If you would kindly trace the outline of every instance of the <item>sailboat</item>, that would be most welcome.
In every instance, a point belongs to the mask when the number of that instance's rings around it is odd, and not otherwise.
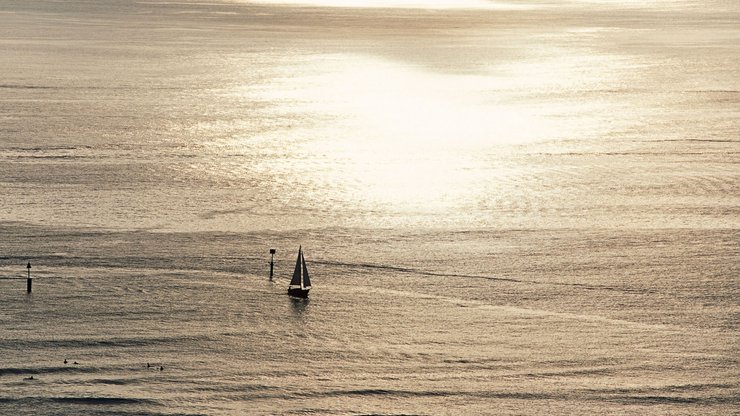
[[[288,295],[296,297],[307,298],[311,286],[310,279],[301,247],[300,246],[294,272],[288,288]]]

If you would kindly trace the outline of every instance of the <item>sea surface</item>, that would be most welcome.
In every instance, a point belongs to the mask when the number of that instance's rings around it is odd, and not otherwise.
[[[155,1],[4,1],[0,2],[0,415],[573,415],[728,415],[740,410],[740,7],[736,1],[536,1],[480,2],[408,1],[402,9],[389,2],[338,2]],[[291,299],[285,293],[301,245],[314,283],[308,300]],[[268,280],[271,248],[276,249],[274,280]],[[34,280],[32,294],[26,294],[27,262]]]

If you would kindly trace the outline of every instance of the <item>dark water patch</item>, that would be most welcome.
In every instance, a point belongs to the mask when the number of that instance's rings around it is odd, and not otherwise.
[[[19,345],[26,349],[31,349],[52,350],[61,348],[78,349],[96,348],[135,347],[141,347],[157,345],[169,345],[197,341],[205,341],[213,339],[207,335],[178,335],[178,336],[139,338],[90,339],[39,340],[30,341],[18,339],[6,339],[0,340],[0,348],[17,348]],[[0,368],[0,376],[3,371]]]
[[[570,399],[567,395],[559,394],[540,393],[528,392],[476,392],[472,393],[468,393],[472,396],[482,398],[512,399],[527,400],[566,400]]]
[[[735,390],[740,387],[740,383],[704,383],[699,384],[672,385],[660,387],[647,387],[583,390],[589,395],[593,395],[594,400],[603,400],[628,404],[653,405],[670,404],[677,405],[686,404],[707,406],[718,405],[740,405],[740,397]],[[684,395],[688,393],[700,393],[708,391],[716,391],[710,395]],[[723,394],[722,389],[728,393]]]
[[[282,399],[287,400],[305,398],[328,397],[334,398],[351,397],[380,397],[388,399],[400,399],[446,397],[460,397],[486,399],[501,399],[535,401],[602,401],[616,402],[626,404],[651,405],[667,404],[674,405],[730,405],[740,403],[740,398],[733,396],[715,396],[707,397],[660,395],[645,395],[633,394],[624,396],[611,394],[606,392],[597,393],[592,391],[570,392],[552,392],[498,391],[485,391],[409,390],[385,389],[380,388],[376,389],[357,389],[308,392],[274,395],[259,395],[260,399]]]
[[[458,364],[463,365],[467,367],[472,366],[479,368],[488,368],[495,367],[500,369],[505,368],[513,368],[514,366],[510,364],[505,364],[502,360],[495,358],[485,359],[487,358],[479,358],[475,359],[471,358],[458,358],[456,359],[447,359],[443,360],[444,363],[454,365]]]
[[[43,254],[32,257],[31,261],[42,264],[48,269],[55,267],[70,267],[120,269],[131,270],[158,270],[175,271],[180,270],[188,272],[198,271],[203,272],[215,272],[213,271],[245,273],[244,266],[238,263],[248,260],[259,261],[258,257],[251,258],[247,256],[200,256],[172,257],[152,256],[148,257],[140,256],[114,256],[104,257],[93,255],[88,256],[76,255]],[[66,235],[47,235],[39,234],[26,237],[41,240],[49,240],[61,238],[76,239],[89,239],[94,240],[103,238],[112,239],[114,236],[94,232],[90,233],[82,232]],[[5,256],[4,259],[10,262],[23,262],[28,260],[28,256]],[[62,277],[75,277],[73,276],[58,276]]]
[[[104,411],[98,410],[93,414],[103,416],[109,415],[114,416],[209,416],[204,413],[189,413],[177,412],[173,413],[169,412],[163,412],[165,413],[146,411],[147,412],[132,411],[134,412],[122,411],[117,409],[114,411]]]
[[[120,407],[116,405],[115,409],[110,410],[106,410],[101,407],[98,408],[86,407],[84,415],[89,416],[208,416],[207,414],[203,413],[164,412],[140,411],[135,410],[129,411],[124,410]]]
[[[695,139],[688,138],[684,139],[663,139],[651,140],[651,142],[690,142],[711,143],[737,143],[739,140],[727,139]]]
[[[526,281],[516,279],[500,277],[473,275],[444,273],[427,271],[411,268],[397,266],[373,264],[369,263],[350,263],[326,261],[313,261],[313,263],[334,266],[338,266],[361,269],[375,269],[426,276],[443,277],[449,277],[472,278],[505,281],[523,283]]]
[[[72,146],[56,145],[51,145],[49,146],[43,146],[29,147],[13,146],[4,148],[5,151],[24,152],[38,152],[61,151],[71,151],[85,149],[91,149],[94,147],[87,145],[76,145]]]
[[[48,374],[71,373],[92,373],[99,370],[95,368],[71,364],[67,366],[51,367],[21,368],[17,367],[0,368],[0,377],[12,375],[35,375]]]
[[[624,363],[624,360],[620,360],[618,361],[611,357],[605,358],[597,358],[585,360],[560,359],[554,360],[546,360],[542,361],[543,365],[559,367],[578,367],[582,368],[586,365],[590,365],[594,367],[601,365],[614,365],[620,363]]]
[[[606,400],[615,401],[625,404],[654,405],[662,405],[669,404],[673,405],[680,404],[688,404],[705,406],[735,404],[740,404],[740,397],[734,396],[721,397],[713,396],[707,397],[675,396],[653,395],[647,396],[630,396],[618,397]]]
[[[466,394],[448,391],[413,391],[409,390],[377,389],[369,389],[332,390],[328,391],[318,391],[288,392],[280,394],[266,394],[251,396],[252,398],[290,400],[305,398],[315,398],[326,397],[335,398],[359,396],[360,397],[370,397],[374,396],[385,397],[389,399],[394,398],[429,397],[440,397],[458,395],[462,395]]]
[[[39,85],[19,84],[0,84],[0,89],[25,89],[23,90],[31,89],[29,90],[38,89],[58,89],[58,87],[46,86]]]
[[[586,375],[604,375],[613,374],[614,370],[607,368],[591,368],[589,369],[579,369],[556,371],[536,372],[532,372],[524,374],[525,377],[538,378],[560,377],[564,377]]]
[[[453,364],[467,364],[475,362],[473,361],[475,360],[461,359],[447,359],[443,360],[444,363]]]
[[[694,384],[672,385],[657,387],[645,387],[625,388],[589,389],[584,391],[596,393],[602,393],[607,394],[611,393],[624,394],[635,394],[644,393],[642,394],[665,392],[672,392],[703,391],[717,389],[734,389],[740,387],[740,383],[702,383],[700,384]]]
[[[333,397],[348,396],[377,396],[400,397],[439,397],[455,395],[458,393],[446,391],[418,391],[402,390],[380,389],[354,389],[352,390],[337,390],[320,393],[316,395]]]
[[[94,413],[87,413],[92,415],[109,416],[107,415],[114,416],[209,416],[204,413],[189,413],[177,412],[173,413],[169,412],[136,411],[121,411],[119,407],[118,409],[109,411],[102,410],[96,409]]]
[[[126,385],[135,383],[135,380],[119,379],[93,379],[92,380],[88,380],[85,382],[91,384],[114,385]]]
[[[305,415],[309,414],[322,415],[344,415],[349,414],[336,409],[324,408],[295,408],[297,409],[285,410],[281,410],[280,413],[282,415]]]
[[[199,218],[209,220],[214,219],[218,217],[230,215],[241,214],[249,214],[254,212],[256,208],[250,207],[248,208],[236,209],[218,210],[214,210],[208,211],[199,215]]]
[[[351,263],[320,261],[314,261],[313,263],[320,264],[362,269],[381,269],[401,273],[412,274],[422,276],[486,280],[528,284],[570,287],[586,290],[599,290],[635,294],[647,294],[658,293],[653,289],[621,287],[580,283],[549,282],[501,277],[480,275],[449,273],[427,271],[418,269],[394,266],[363,263]]]
[[[701,391],[711,389],[721,389],[740,388],[740,383],[707,383],[703,384],[696,384],[674,385],[667,386],[663,388],[663,390],[670,391]]]
[[[157,400],[137,398],[105,397],[51,397],[47,398],[33,397],[5,398],[0,396],[0,404],[15,409],[24,409],[24,413],[6,413],[9,414],[55,414],[64,415],[68,414],[81,415],[93,415],[138,416],[205,416],[207,414],[176,411],[152,411],[151,408],[161,408],[165,406]],[[56,409],[55,413],[48,413],[47,409]],[[58,407],[65,405],[64,410]],[[2,412],[0,408],[0,414],[6,415]]]
[[[401,413],[369,413],[365,414],[360,414],[357,416],[421,416],[422,414]]]
[[[105,86],[86,85],[80,86],[69,85],[61,86],[38,85],[30,84],[0,84],[0,89],[36,90],[55,90],[104,91],[114,91],[123,90],[127,91],[134,90],[147,90],[170,91],[178,91],[182,90],[181,88],[160,86],[149,86],[143,87],[135,85],[115,86],[111,85]]]
[[[90,405],[115,405],[117,404],[132,405],[136,404],[141,405],[157,405],[160,403],[155,400],[150,399],[115,397],[55,397],[47,399],[50,401],[60,403],[70,403]]]
[[[158,400],[144,398],[122,397],[98,396],[82,396],[80,397],[29,397],[7,398],[0,398],[0,402],[20,404],[26,403],[30,406],[48,403],[70,404],[93,405],[130,405],[153,406],[159,406],[163,405]]]
[[[681,92],[688,93],[728,93],[733,94],[740,93],[740,90],[724,89],[703,89],[699,90],[686,90]]]
[[[92,156],[70,155],[20,155],[15,157],[17,159],[32,159],[55,160],[62,160],[83,159],[92,159]]]
[[[260,384],[239,384],[231,385],[215,384],[209,381],[208,384],[201,385],[190,388],[183,388],[182,391],[193,392],[234,393],[247,392],[270,391],[282,390],[280,387]]]
[[[538,156],[553,157],[593,156],[649,156],[664,157],[668,154],[687,156],[700,156],[720,153],[725,154],[729,153],[733,154],[737,152],[717,151],[687,151],[682,151],[669,152],[649,151],[637,151],[615,152],[563,152],[559,153],[549,152],[540,152],[532,155]],[[692,141],[705,142],[715,142],[722,143],[727,142],[734,143],[738,141],[730,140],[703,140],[699,139],[693,140],[687,140],[655,140],[652,142],[669,141],[675,141],[688,142]]]

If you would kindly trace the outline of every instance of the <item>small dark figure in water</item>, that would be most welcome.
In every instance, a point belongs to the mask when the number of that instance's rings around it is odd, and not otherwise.
[[[150,363],[147,362],[147,367],[149,370],[150,366],[151,368]]]
[[[64,364],[67,364],[68,362],[65,358],[64,360]]]
[[[160,366],[159,370],[162,371],[163,371],[163,366]]]
[[[74,361],[73,363],[74,365],[78,365],[80,364],[76,361]]]
[[[34,380],[34,377],[32,376],[25,378],[25,380]]]

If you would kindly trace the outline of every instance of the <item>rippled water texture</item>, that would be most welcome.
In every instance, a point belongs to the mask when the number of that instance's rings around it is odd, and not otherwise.
[[[330,8],[332,1],[263,2],[3,1],[0,13],[0,414],[163,414],[730,414],[738,408],[737,356],[740,150],[740,8],[735,2],[647,1],[480,2],[407,1],[408,8],[373,8],[370,0]],[[285,291],[299,243],[304,247],[314,287],[308,302],[288,300]],[[275,283],[266,280],[270,248],[277,248]],[[34,292],[25,295],[25,262],[33,262]]]

